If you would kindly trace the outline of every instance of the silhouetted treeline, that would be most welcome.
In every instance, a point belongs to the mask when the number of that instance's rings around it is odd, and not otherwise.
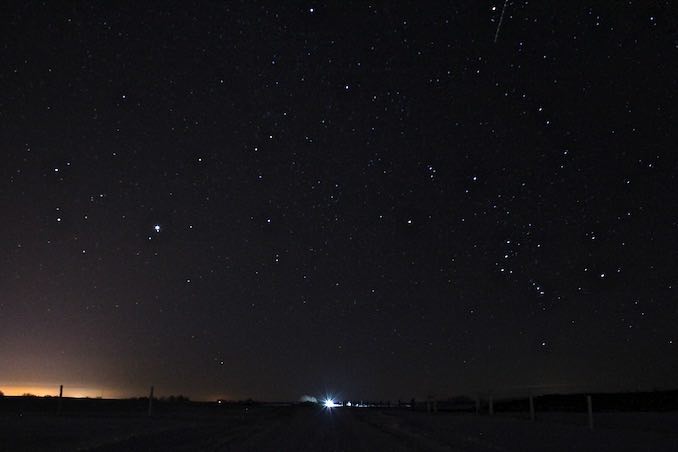
[[[250,406],[259,405],[262,403],[249,398],[248,399],[240,400],[235,400],[219,399],[217,400],[217,404],[221,405],[234,406]]]
[[[678,410],[678,390],[672,391],[637,392],[619,393],[595,393],[591,394],[595,411],[671,411]],[[573,411],[582,412],[586,410],[586,399],[584,394],[555,394],[538,396],[534,398],[536,411]],[[499,411],[518,411],[525,410],[525,400],[520,399],[512,400],[499,400],[495,402],[495,409]]]
[[[678,390],[665,391],[632,392],[620,393],[587,393],[592,396],[594,411],[673,411],[678,410]],[[585,412],[587,409],[586,394],[554,394],[534,396],[535,410],[542,411]],[[494,412],[517,412],[529,410],[528,396],[514,397],[502,397],[494,396]],[[439,411],[475,412],[476,402],[474,398],[463,396],[437,401],[437,407]],[[480,412],[487,412],[489,400],[487,396],[482,396],[478,399]],[[415,404],[415,410],[426,410],[426,401],[418,400]]]
[[[678,411],[678,390],[664,391],[613,393],[591,393],[594,411]],[[123,399],[73,398],[64,397],[61,401],[63,412],[117,412],[131,414],[146,414],[148,410],[148,397]],[[171,395],[154,399],[154,413],[161,414],[166,413],[189,412],[200,407],[219,412],[227,408],[250,407],[262,405],[253,399],[237,400],[220,399],[215,402],[195,402],[183,395]],[[39,397],[31,394],[20,396],[3,396],[0,391],[0,412],[56,412],[59,402],[58,397],[50,396]],[[555,394],[534,396],[534,404],[537,411],[586,412],[586,394],[581,394]],[[430,400],[418,400],[413,399],[405,401],[352,401],[350,406],[356,406],[380,409],[396,408],[423,411],[431,409]],[[437,411],[475,412],[476,398],[461,396],[436,401],[435,406]],[[527,396],[510,398],[494,397],[494,412],[526,412],[529,408]],[[487,412],[488,398],[481,396],[479,400],[480,412]],[[343,406],[349,406],[347,401],[342,401]]]

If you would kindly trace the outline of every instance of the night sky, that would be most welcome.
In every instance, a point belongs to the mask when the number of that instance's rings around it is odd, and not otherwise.
[[[329,392],[347,398],[389,399],[455,395],[483,389],[509,393],[519,388],[626,390],[676,387],[678,371],[678,154],[677,103],[678,20],[670,1],[566,2],[461,0],[444,2],[141,2],[18,2],[1,6],[0,43],[0,216],[0,390],[63,384],[106,396],[144,395],[152,383],[159,394],[185,394],[197,400],[218,397],[286,400]]]

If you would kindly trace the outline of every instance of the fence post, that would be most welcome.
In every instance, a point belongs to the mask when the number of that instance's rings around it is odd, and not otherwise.
[[[594,430],[593,416],[592,403],[592,399],[591,395],[587,395],[586,397],[587,401],[588,421],[588,425],[590,430]]]
[[[535,412],[533,395],[530,392],[529,397],[529,406],[530,416],[530,420],[533,421],[535,420]]]
[[[488,412],[489,410],[489,415],[494,415],[493,397],[491,394],[489,397],[489,407]]]
[[[150,388],[149,402],[148,409],[148,415],[149,417],[152,416],[153,406],[154,388],[152,385]]]
[[[476,395],[475,398],[475,411],[476,415],[479,415],[480,413],[480,397],[477,393]]]
[[[63,385],[60,385],[59,391],[59,395],[58,404],[57,414],[61,414],[62,410],[62,405],[63,389]]]

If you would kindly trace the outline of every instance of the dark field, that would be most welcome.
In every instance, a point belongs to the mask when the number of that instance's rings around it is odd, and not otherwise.
[[[432,414],[401,409],[355,408],[338,408],[329,410],[316,406],[219,405],[203,403],[157,404],[152,418],[147,417],[145,401],[65,400],[62,414],[56,415],[57,399],[6,398],[0,401],[0,451],[347,451],[674,451],[678,451],[678,413],[660,413],[618,412],[596,413],[596,431],[588,431],[585,414],[568,412],[541,413],[535,423],[524,419],[524,413],[501,412],[494,416],[446,412]]]

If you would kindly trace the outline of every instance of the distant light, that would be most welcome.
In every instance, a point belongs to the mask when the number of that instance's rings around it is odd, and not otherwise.
[[[155,224],[153,228],[157,234],[158,233],[159,233],[161,229],[160,225],[156,224],[156,226]]]
[[[340,406],[332,399],[329,398],[324,400],[323,405],[326,409],[327,407],[329,409]]]

